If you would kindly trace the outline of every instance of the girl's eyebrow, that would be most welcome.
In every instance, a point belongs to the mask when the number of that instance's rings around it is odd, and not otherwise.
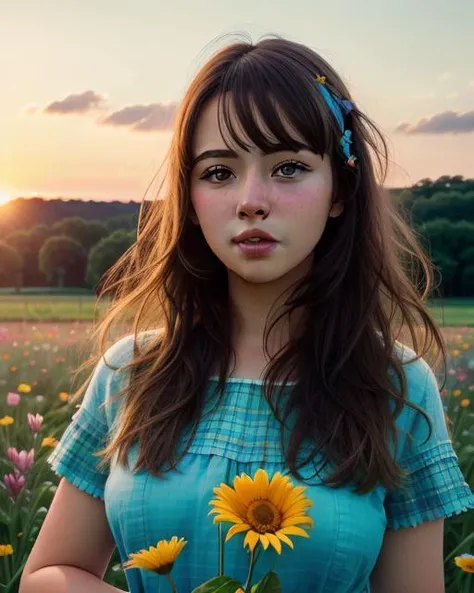
[[[221,158],[238,159],[239,155],[235,151],[228,149],[212,149],[203,152],[194,159],[192,163],[192,168],[201,161],[210,158]],[[297,152],[304,150],[312,151],[311,147],[299,142],[295,142],[295,145],[291,147],[281,143],[270,147],[264,151],[260,151],[261,154],[266,155],[274,154],[280,152]],[[297,150],[294,150],[296,146]]]

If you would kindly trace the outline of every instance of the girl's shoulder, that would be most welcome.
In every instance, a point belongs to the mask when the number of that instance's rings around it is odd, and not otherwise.
[[[438,380],[435,372],[425,358],[421,357],[417,357],[416,352],[405,344],[397,341],[395,345],[395,352],[402,365],[403,373],[405,377],[407,388],[407,397],[409,401],[420,406],[426,398],[428,392],[432,392],[431,395],[438,395],[439,387]],[[389,372],[391,378],[395,380],[398,387],[399,381],[392,367]]]
[[[140,348],[159,335],[160,329],[139,332],[136,337],[131,333],[116,340],[104,353],[96,365],[91,380],[88,391],[84,399],[84,403],[90,402],[92,409],[102,412],[103,418],[110,429],[116,420],[122,398],[113,397],[126,388],[130,378],[130,373],[127,367],[135,357],[134,346],[136,342]]]

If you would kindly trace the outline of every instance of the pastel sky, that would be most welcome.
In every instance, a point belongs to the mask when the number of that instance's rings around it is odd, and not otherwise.
[[[341,74],[359,107],[377,123],[388,139],[392,160],[388,186],[409,186],[424,177],[434,178],[446,174],[474,177],[474,0],[460,0],[232,0],[1,0],[0,15],[0,203],[10,196],[40,196],[105,200],[141,200],[164,158],[171,138],[170,124],[175,107],[199,66],[219,48],[246,33],[255,42],[264,35],[275,33],[306,44],[322,54]]]

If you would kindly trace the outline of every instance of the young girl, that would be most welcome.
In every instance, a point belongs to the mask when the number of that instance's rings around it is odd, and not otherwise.
[[[382,135],[357,106],[340,77],[324,59],[305,46],[279,38],[268,38],[256,44],[235,43],[218,52],[195,76],[180,106],[170,153],[165,200],[147,204],[140,221],[137,241],[112,270],[103,291],[113,291],[113,300],[95,335],[100,346],[82,403],[49,461],[62,480],[23,574],[20,592],[116,592],[102,580],[115,545],[124,563],[130,555],[175,535],[188,541],[172,572],[178,593],[186,593],[217,574],[218,530],[208,513],[215,488],[241,474],[254,476],[258,469],[289,476],[294,484],[306,486],[314,528],[279,555],[269,547],[258,559],[253,582],[275,566],[285,593],[439,593],[443,592],[443,518],[474,508],[474,498],[460,471],[447,428],[436,376],[425,358],[435,350],[445,362],[444,339],[425,305],[433,280],[433,269],[413,234],[382,188],[388,156]],[[225,574],[245,583],[250,562],[242,531],[225,544]],[[131,593],[153,593],[171,590],[167,579],[147,570],[132,568],[126,571]],[[132,319],[134,325],[105,351],[108,330]],[[250,528],[264,530],[249,513]]]

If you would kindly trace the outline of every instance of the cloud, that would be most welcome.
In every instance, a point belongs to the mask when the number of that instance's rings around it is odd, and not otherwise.
[[[106,99],[106,97],[98,94],[91,90],[78,94],[72,94],[61,100],[53,102],[44,109],[44,113],[55,114],[65,114],[78,113],[83,114],[102,106]]]
[[[447,111],[428,117],[423,118],[413,124],[404,121],[395,128],[395,132],[399,132],[407,134],[445,134],[470,133],[474,132],[474,110],[463,113],[459,113],[454,111]]]
[[[470,89],[474,90],[474,80],[473,80],[469,82],[468,87]]]
[[[170,129],[174,121],[177,109],[177,103],[171,103],[167,104],[161,103],[156,103],[147,105],[131,105],[114,112],[99,121],[102,125],[109,125],[119,127],[128,127],[135,131],[139,131],[144,132]]]
[[[459,93],[457,92],[450,92],[452,93],[448,93],[446,96],[447,99],[454,99],[459,97]]]

